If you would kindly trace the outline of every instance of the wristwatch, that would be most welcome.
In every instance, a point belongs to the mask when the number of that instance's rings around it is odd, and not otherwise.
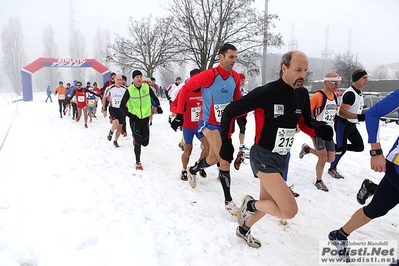
[[[383,153],[382,149],[376,149],[374,150],[370,150],[370,156],[373,156],[382,155]]]

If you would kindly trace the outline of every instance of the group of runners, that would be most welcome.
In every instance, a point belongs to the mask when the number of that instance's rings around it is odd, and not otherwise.
[[[81,82],[75,80],[70,86],[69,82],[65,88],[62,81],[59,82],[59,87],[55,90],[54,95],[58,95],[59,109],[60,118],[69,113],[72,105],[72,118],[78,123],[83,115],[84,127],[88,129],[88,119],[96,118],[98,103],[101,102],[101,111],[104,117],[108,116],[111,124],[111,128],[107,135],[107,140],[112,141],[115,148],[119,148],[118,140],[121,135],[127,137],[126,124],[126,117],[129,117],[129,124],[132,132],[134,151],[136,159],[136,170],[143,170],[141,159],[141,146],[147,146],[149,142],[149,129],[151,116],[155,113],[161,113],[163,112],[156,94],[155,88],[151,86],[151,79],[147,80],[143,76],[140,70],[135,70],[132,75],[133,81],[131,85],[127,86],[127,77],[112,72],[109,79],[100,90],[95,81],[92,88],[87,81],[87,86],[83,87]]]
[[[291,51],[284,54],[281,60],[280,79],[256,88],[244,96],[240,95],[240,76],[233,68],[237,58],[237,50],[232,44],[224,44],[218,52],[219,65],[191,76],[181,88],[175,100],[171,104],[171,112],[175,114],[170,124],[175,131],[182,126],[184,140],[189,150],[188,154],[182,153],[182,180],[188,180],[192,189],[197,187],[196,177],[198,172],[202,176],[201,172],[213,165],[218,164],[219,170],[218,178],[223,189],[225,210],[237,217],[238,226],[235,234],[244,239],[250,247],[257,248],[261,246],[260,241],[251,235],[251,227],[267,214],[284,219],[294,218],[298,210],[295,196],[284,181],[289,163],[289,156],[296,132],[300,129],[310,136],[315,148],[303,143],[300,158],[307,154],[315,154],[319,159],[316,168],[315,187],[327,193],[328,189],[321,178],[326,162],[332,163],[327,172],[334,178],[344,178],[337,170],[337,165],[346,151],[363,152],[362,139],[356,127],[357,122],[366,121],[371,147],[371,165],[373,170],[379,172],[387,170],[383,188],[367,179],[363,181],[357,195],[358,202],[364,205],[368,197],[374,196],[370,204],[358,210],[346,225],[339,229],[331,232],[328,237],[339,250],[344,250],[350,233],[373,219],[384,215],[399,202],[398,177],[399,169],[397,140],[386,161],[381,149],[378,136],[378,117],[390,112],[399,106],[399,92],[393,93],[389,100],[389,108],[381,104],[372,108],[366,114],[362,114],[362,99],[361,90],[366,86],[368,79],[367,72],[361,69],[355,71],[352,76],[352,84],[343,95],[340,107],[338,107],[335,92],[341,81],[341,77],[335,72],[327,73],[324,80],[326,86],[310,99],[308,91],[303,86],[308,68],[308,60],[306,55],[299,51]],[[235,120],[253,111],[255,119],[255,142],[250,151],[250,165],[254,175],[260,181],[260,191],[257,199],[249,195],[244,196],[240,207],[236,206],[230,193],[231,183],[230,164],[237,161],[231,139]],[[200,157],[193,165],[188,166],[188,156],[192,150],[191,144],[194,134],[205,145]],[[369,116],[371,127],[367,124]],[[335,130],[336,144],[333,139]]]
[[[374,171],[387,171],[383,181],[378,185],[366,179],[362,184],[357,196],[359,203],[364,204],[367,198],[374,195],[370,204],[356,212],[349,222],[338,230],[332,231],[328,237],[341,250],[345,248],[345,242],[350,233],[371,220],[384,215],[399,202],[398,183],[399,168],[397,140],[385,161],[378,138],[378,117],[397,108],[399,104],[397,91],[370,109],[366,114],[362,114],[362,99],[361,90],[366,86],[368,79],[367,71],[361,70],[355,71],[352,76],[352,86],[343,93],[341,107],[337,106],[335,91],[339,86],[341,79],[339,75],[333,72],[327,73],[324,80],[326,86],[310,99],[308,92],[303,86],[308,68],[308,60],[306,55],[299,51],[289,51],[281,57],[280,79],[254,89],[244,96],[241,91],[243,77],[233,69],[237,59],[237,49],[231,44],[223,44],[218,52],[219,66],[206,70],[194,69],[185,83],[181,85],[173,100],[170,98],[170,111],[174,114],[170,121],[171,127],[175,130],[181,127],[183,134],[184,151],[181,158],[182,166],[181,180],[188,180],[191,187],[197,188],[197,173],[206,178],[205,169],[217,164],[219,171],[218,176],[224,195],[224,207],[231,214],[237,216],[238,227],[235,234],[244,239],[250,247],[257,248],[261,246],[260,241],[251,235],[251,227],[267,214],[284,219],[293,218],[299,210],[294,195],[285,182],[289,163],[289,157],[295,134],[299,128],[311,137],[315,148],[303,143],[299,157],[303,158],[307,154],[315,154],[319,159],[316,168],[316,188],[325,192],[329,191],[321,178],[326,162],[332,162],[328,172],[334,178],[344,178],[337,171],[337,164],[346,151],[364,151],[362,138],[356,128],[357,122],[366,121],[371,147],[371,166]],[[151,114],[163,112],[156,94],[149,84],[145,83],[141,71],[136,70],[132,72],[133,84],[126,89],[122,75],[114,74],[100,93],[89,88],[82,88],[82,82],[76,82],[72,93],[57,91],[60,101],[65,102],[65,96],[71,101],[75,95],[77,108],[76,120],[79,121],[83,110],[85,115],[85,127],[87,127],[87,108],[89,94],[102,99],[102,112],[105,118],[109,114],[112,121],[112,126],[106,137],[110,142],[115,135],[114,146],[119,147],[117,140],[127,130],[122,128],[128,115],[133,137],[133,143],[137,170],[143,170],[140,158],[142,146],[148,146],[150,120]],[[254,177],[259,180],[260,186],[258,198],[248,195],[244,196],[240,208],[236,205],[231,194],[231,180],[230,165],[234,161],[235,169],[239,168],[240,158],[235,158],[231,137],[234,129],[234,122],[243,118],[249,112],[254,112],[255,124],[255,142],[250,151],[250,164]],[[188,166],[194,135],[201,141],[203,148],[200,156],[193,165]],[[65,113],[60,104],[60,116]],[[335,129],[336,145],[333,139]]]

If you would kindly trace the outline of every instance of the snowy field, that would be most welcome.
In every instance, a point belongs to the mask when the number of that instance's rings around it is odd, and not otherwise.
[[[83,121],[76,123],[68,115],[60,120],[57,101],[53,96],[53,103],[45,103],[45,93],[34,93],[32,102],[12,103],[16,96],[0,94],[0,143],[5,141],[0,153],[0,266],[72,266],[160,265],[164,266],[187,265],[263,265],[319,265],[319,241],[325,241],[329,232],[342,226],[360,206],[356,200],[356,194],[364,177],[378,183],[383,175],[370,170],[367,139],[364,123],[357,125],[365,141],[365,151],[361,153],[348,152],[340,162],[338,169],[345,179],[335,180],[326,173],[322,176],[330,192],[319,191],[314,187],[316,157],[308,154],[301,160],[297,157],[303,142],[311,144],[311,139],[301,132],[296,135],[290,165],[288,185],[296,184],[293,189],[301,195],[297,199],[299,211],[296,217],[286,223],[267,215],[252,228],[252,234],[261,241],[262,247],[258,249],[249,248],[243,240],[235,235],[237,224],[236,217],[230,215],[224,208],[222,188],[217,179],[217,167],[208,168],[208,178],[198,180],[197,189],[192,189],[188,183],[180,180],[181,162],[181,151],[177,146],[182,134],[172,130],[167,121],[169,105],[166,100],[162,102],[164,114],[154,116],[149,146],[142,149],[142,160],[144,171],[136,171],[130,128],[128,137],[119,139],[120,148],[115,149],[106,137],[110,127],[109,121],[99,113],[86,130],[83,126]],[[350,240],[399,240],[399,207],[385,216],[372,222],[351,234]],[[253,177],[248,162],[238,171],[231,169],[233,198],[237,205],[241,204],[242,197],[248,193],[258,198],[259,182]],[[390,124],[381,126],[381,140],[385,155],[399,134],[398,124]],[[253,145],[254,129],[254,119],[252,113],[248,117],[246,145]],[[199,142],[196,139],[190,164],[194,163],[200,153]],[[238,148],[238,137],[236,133],[233,137],[233,144]]]

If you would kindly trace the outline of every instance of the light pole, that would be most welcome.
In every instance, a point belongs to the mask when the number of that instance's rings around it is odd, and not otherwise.
[[[261,73],[262,77],[262,85],[266,84],[267,74],[267,39],[268,21],[268,1],[270,0],[265,0],[265,12],[264,16],[266,24],[264,32],[263,43],[262,63],[262,69]]]

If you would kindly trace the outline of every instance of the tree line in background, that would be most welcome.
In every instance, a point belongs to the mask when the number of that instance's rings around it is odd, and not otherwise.
[[[95,36],[93,57],[114,71],[127,75],[134,69],[140,69],[148,76],[153,76],[156,70],[161,76],[160,80],[168,84],[174,82],[176,76],[181,76],[185,71],[185,65],[191,64],[201,69],[208,69],[213,67],[218,61],[217,53],[222,44],[229,42],[236,46],[239,52],[238,62],[250,76],[258,76],[260,72],[259,59],[263,56],[258,50],[265,44],[269,47],[281,47],[283,43],[283,36],[271,32],[279,18],[274,14],[266,16],[252,7],[253,0],[212,0],[208,1],[186,0],[170,0],[167,8],[169,16],[153,18],[150,14],[147,18],[136,20],[130,17],[126,37],[115,35],[115,40],[111,45],[109,32],[98,28]],[[10,79],[14,92],[21,94],[21,83],[20,70],[28,63],[24,45],[24,40],[20,20],[12,17],[2,31],[3,73]],[[342,86],[349,87],[351,83],[351,75],[354,70],[363,66],[357,60],[357,55],[347,53],[335,55],[333,62],[333,70],[342,76]],[[69,51],[70,58],[87,58],[86,42],[85,37],[78,29],[70,34]],[[55,31],[49,26],[43,30],[43,57],[59,57],[58,47],[55,41]],[[46,68],[39,72],[38,87],[44,89],[49,83],[57,85],[61,74],[59,68]],[[83,81],[88,78],[84,69],[71,69],[72,76],[76,79]],[[373,70],[374,78],[386,78],[386,70],[383,66]],[[101,74],[89,76],[90,80],[102,81]],[[312,73],[309,72],[305,84],[311,84]],[[399,71],[394,76],[399,79]]]

